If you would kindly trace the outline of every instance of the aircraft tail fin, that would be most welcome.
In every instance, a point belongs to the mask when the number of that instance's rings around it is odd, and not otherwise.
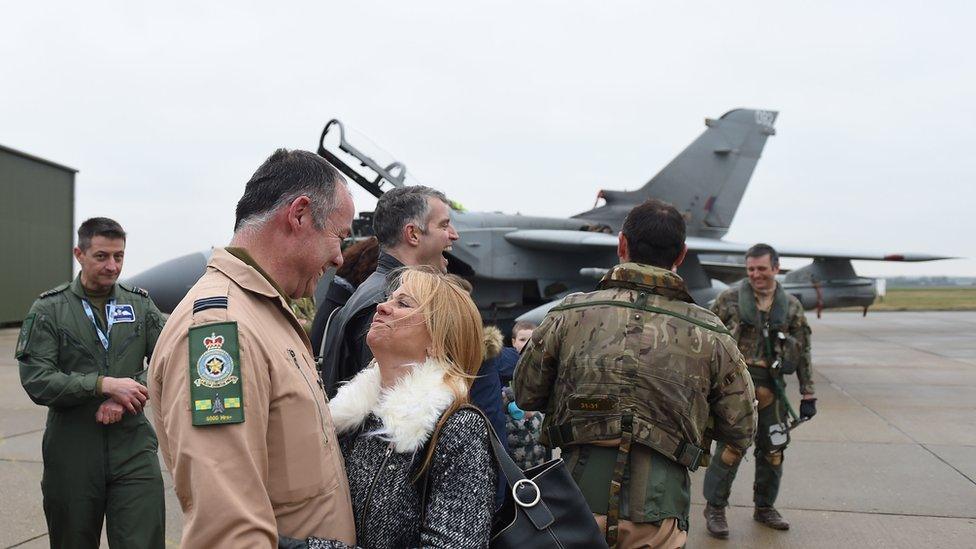
[[[707,129],[694,141],[640,189],[633,191],[615,191],[601,190],[598,196],[606,201],[604,205],[574,216],[610,226],[615,231],[620,229],[624,218],[631,208],[649,198],[656,198],[671,203],[686,215],[688,236],[720,238],[728,231],[768,137],[775,134],[776,111],[745,109],[736,109],[726,113],[718,119],[705,119]]]

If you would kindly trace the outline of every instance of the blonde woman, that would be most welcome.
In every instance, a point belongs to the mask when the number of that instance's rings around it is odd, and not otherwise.
[[[466,291],[445,276],[419,267],[400,272],[399,285],[387,301],[379,304],[366,340],[375,357],[369,366],[341,388],[329,405],[345,461],[355,519],[358,545],[367,548],[422,547],[479,548],[488,546],[493,514],[493,502],[497,473],[485,419],[475,411],[457,408],[467,402],[470,385],[482,362],[482,330],[479,312]],[[308,547],[346,547],[340,543],[329,540],[308,539]],[[422,492],[425,475],[429,478],[425,506]],[[437,427],[440,434],[432,444],[427,443]]]

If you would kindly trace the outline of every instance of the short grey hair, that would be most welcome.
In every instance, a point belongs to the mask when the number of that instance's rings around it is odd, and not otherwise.
[[[441,201],[450,207],[450,202],[442,192],[425,186],[412,186],[398,187],[385,192],[378,200],[374,214],[373,229],[382,249],[389,249],[401,243],[403,227],[410,223],[417,225],[424,232],[430,213],[430,205],[427,198],[433,198]]]
[[[236,208],[235,232],[262,226],[280,209],[303,195],[309,198],[313,225],[320,229],[324,227],[326,219],[338,205],[341,195],[337,188],[345,188],[345,179],[325,159],[308,151],[282,149],[275,151],[256,171],[246,185],[244,193]]]

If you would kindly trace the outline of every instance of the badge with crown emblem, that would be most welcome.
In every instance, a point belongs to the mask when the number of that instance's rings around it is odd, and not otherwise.
[[[214,425],[244,422],[243,401],[238,333],[236,322],[222,322],[191,327],[189,331],[191,412],[194,426]]]
[[[234,367],[234,359],[222,348],[225,341],[224,337],[215,333],[203,339],[203,346],[207,349],[200,357],[197,362],[197,370],[199,377],[193,382],[198,386],[204,386],[212,388],[220,388],[232,383],[238,383],[238,378],[233,375]]]

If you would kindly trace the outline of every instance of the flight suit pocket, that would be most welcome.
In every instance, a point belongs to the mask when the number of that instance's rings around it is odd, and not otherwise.
[[[276,394],[271,404],[268,429],[269,465],[269,497],[274,504],[284,504],[302,501],[333,490],[338,486],[338,475],[342,473],[341,462],[337,468],[327,427],[331,428],[331,422],[326,422],[323,415],[324,399],[315,393],[318,388],[317,383],[301,365],[305,359],[289,349],[279,367],[273,369],[273,382]]]
[[[99,362],[89,347],[85,346],[79,338],[66,329],[62,329],[61,333],[59,355],[59,365],[71,365],[71,370],[64,373],[76,372],[81,373],[99,372]]]
[[[132,344],[142,333],[141,326],[138,324],[134,324],[132,328],[126,329],[124,330],[117,327],[113,329],[113,336],[117,336],[119,339],[118,347],[112,349],[115,353],[117,357],[121,357]],[[112,340],[112,346],[114,347],[116,341]]]

